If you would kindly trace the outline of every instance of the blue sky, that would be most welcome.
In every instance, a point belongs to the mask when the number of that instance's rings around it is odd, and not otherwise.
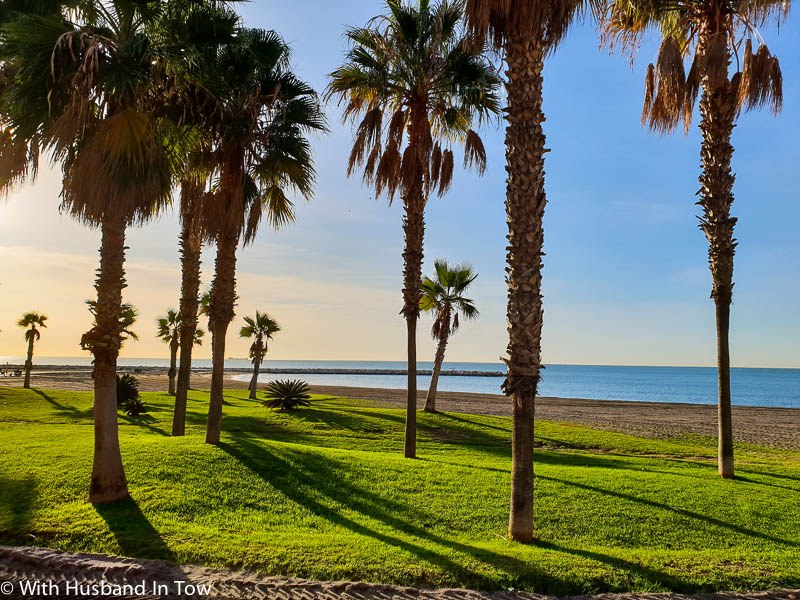
[[[591,23],[576,27],[546,68],[547,187],[544,360],[551,363],[705,365],[715,363],[714,330],[706,241],[698,229],[694,196],[698,187],[699,133],[660,137],[640,127],[643,72],[657,50],[651,42],[643,46],[632,69],[625,58],[600,49]],[[401,207],[388,207],[355,179],[344,178],[352,132],[340,125],[336,106],[328,107],[331,133],[314,141],[319,178],[315,200],[299,207],[297,224],[281,232],[264,231],[253,246],[241,252],[240,314],[268,309],[284,326],[270,354],[286,359],[402,359],[404,327],[398,314],[401,304]],[[782,28],[763,31],[773,53],[780,57],[784,76],[785,109],[777,119],[766,111],[743,114],[734,133],[738,248],[732,333],[734,365],[800,367],[800,265],[798,170],[800,164],[800,18],[793,16]],[[20,355],[20,337],[12,322],[22,310],[39,306],[57,315],[42,343],[43,355],[72,355],[85,321],[81,300],[90,296],[98,236],[57,215],[57,177],[46,173],[37,185],[18,191],[0,210],[0,355]],[[465,326],[451,344],[450,360],[496,361],[505,349],[505,243],[503,131],[483,130],[490,166],[484,178],[460,170],[450,195],[429,201],[426,267],[437,257],[470,261],[480,274],[472,293],[483,315],[478,323]],[[296,71],[320,90],[344,53],[344,27],[363,24],[383,8],[380,2],[362,0],[343,3],[309,0],[281,3],[256,0],[240,7],[249,25],[276,29],[293,45]],[[141,308],[141,342],[126,349],[127,356],[158,356],[165,351],[148,331],[157,314],[178,301],[177,220],[170,215],[131,235],[129,300]],[[247,345],[231,337],[231,356],[244,356]],[[427,335],[422,335],[421,359],[434,352]]]

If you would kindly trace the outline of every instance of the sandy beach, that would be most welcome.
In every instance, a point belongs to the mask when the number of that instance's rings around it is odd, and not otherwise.
[[[691,434],[712,436],[716,434],[716,407],[712,405],[618,401],[540,397],[537,404],[537,418],[559,422],[580,424],[602,429],[652,437],[665,437]],[[733,410],[736,441],[776,448],[800,450],[800,409],[736,406]],[[511,406],[509,399],[501,395],[460,392],[438,392],[437,407],[440,411],[500,415],[511,415]],[[46,389],[90,390],[92,385],[89,368],[68,367],[52,368],[43,367],[33,373],[33,386]],[[405,405],[405,390],[325,386],[312,386],[312,393],[369,400],[379,405],[398,408]],[[135,370],[143,391],[163,391],[167,389],[166,369],[145,367]],[[192,388],[209,390],[211,377],[209,372],[192,374]],[[245,372],[228,372],[226,385],[231,389],[244,389],[248,384],[244,381],[238,381],[235,377],[249,374]],[[22,377],[5,377],[0,380],[0,386],[18,387],[22,385]],[[420,391],[418,396],[419,408],[424,405],[425,391]]]

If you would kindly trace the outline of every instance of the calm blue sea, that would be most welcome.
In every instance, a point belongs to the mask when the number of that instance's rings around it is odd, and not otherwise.
[[[539,392],[543,396],[608,400],[626,400],[656,402],[678,402],[698,404],[717,404],[716,369],[701,367],[649,367],[615,366],[549,365],[545,368]],[[733,404],[753,406],[800,408],[800,369],[762,369],[736,368],[731,370]],[[261,382],[281,378],[299,378],[314,384],[404,389],[406,380],[405,375],[349,375],[321,374],[287,375],[268,373],[260,376]],[[439,390],[487,393],[499,393],[503,377],[441,376],[439,382]],[[265,368],[310,368],[405,369],[405,362],[324,362],[266,361]],[[481,363],[446,363],[444,369],[480,371],[504,371],[504,365]],[[430,382],[430,376],[418,376],[419,389],[427,389]],[[420,362],[419,369],[432,369],[432,363]]]
[[[716,404],[716,369],[703,367],[659,367],[547,365],[540,388],[540,395],[568,398]],[[734,405],[800,408],[800,369],[777,369],[733,368],[732,373],[732,393]],[[273,374],[261,375],[262,382],[282,378],[302,379],[312,384],[404,389],[405,375]],[[405,369],[405,362],[335,361],[267,361],[263,367],[273,369]],[[487,393],[499,393],[502,377],[442,376],[439,383],[439,390]],[[494,372],[505,370],[501,363],[445,363],[445,369]],[[169,366],[166,359],[120,359],[120,366]],[[89,365],[87,357],[76,358],[42,358],[40,364],[61,365]],[[228,360],[226,368],[247,370],[251,367],[247,360]],[[430,376],[418,376],[419,389],[427,389]],[[210,367],[210,360],[196,360],[194,367]],[[420,362],[419,369],[432,369],[432,363]],[[17,361],[10,357],[0,357],[0,364]]]

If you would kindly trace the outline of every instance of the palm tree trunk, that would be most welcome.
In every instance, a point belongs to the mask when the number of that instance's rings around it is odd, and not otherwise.
[[[174,396],[175,394],[175,380],[177,372],[177,364],[178,342],[176,338],[170,342],[170,366],[168,372],[168,394]]]
[[[734,478],[734,459],[731,405],[729,335],[730,306],[732,301],[734,256],[737,243],[733,234],[737,219],[731,216],[731,208],[734,198],[732,190],[735,178],[731,168],[733,149],[731,142],[735,116],[735,105],[730,85],[727,81],[716,89],[710,90],[706,80],[700,104],[702,144],[701,149],[702,174],[699,179],[701,184],[698,203],[703,209],[700,226],[709,242],[709,264],[713,282],[712,298],[715,303],[718,370],[718,464],[719,474],[724,478]]]
[[[181,209],[182,219],[182,230],[180,240],[180,248],[182,259],[182,279],[180,309],[181,318],[180,341],[180,360],[178,372],[174,416],[173,414],[172,436],[183,436],[185,432],[185,420],[188,390],[190,386],[192,355],[198,321],[198,301],[200,282],[200,260],[202,245],[200,210],[200,196],[203,191],[203,186],[195,182],[187,180],[182,183]]]
[[[97,291],[96,326],[89,339],[94,357],[93,379],[94,383],[94,429],[95,439],[93,467],[88,501],[94,504],[110,503],[127,498],[129,494],[121,456],[118,432],[116,382],[117,361],[121,344],[120,317],[122,301],[122,291],[125,286],[124,273],[125,245],[125,220],[115,216],[107,216],[102,223],[102,239],[100,265],[95,286]]]
[[[541,340],[543,313],[541,290],[543,246],[544,241],[543,220],[546,203],[544,180],[545,137],[542,126],[545,119],[542,109],[544,50],[541,40],[529,35],[512,35],[506,46],[508,107],[507,111],[506,152],[508,171],[506,204],[508,228],[507,266],[508,300],[507,314],[509,338],[507,367],[508,371],[502,390],[512,398],[512,482],[509,535],[512,540],[526,542],[533,541],[534,468],[533,456],[535,401],[541,366]]]
[[[249,397],[251,399],[256,399],[257,397],[258,379],[260,371],[261,359],[257,357],[254,361],[254,368],[253,373],[249,387],[250,392]]]
[[[447,319],[443,320],[446,325],[440,336],[437,347],[430,385],[424,408],[426,412],[436,413],[436,398],[439,378],[449,337],[449,328],[450,318],[448,310]]]
[[[424,232],[424,197],[421,191],[415,191],[404,197],[404,220],[403,225],[405,244],[403,255],[404,261],[404,302],[403,313],[406,319],[407,333],[407,407],[405,430],[404,457],[409,458],[416,458],[417,361],[416,344],[417,324],[420,310],[419,306],[421,291]]]
[[[34,335],[32,331],[30,338],[28,341],[27,356],[25,364],[25,372],[23,388],[30,389],[31,374],[32,368],[32,364],[34,348]]]
[[[210,309],[210,315],[214,325],[212,331],[212,377],[206,439],[206,443],[215,444],[219,442],[221,430],[223,399],[225,348],[227,329],[234,316],[234,307],[236,299],[235,286],[236,252],[239,236],[223,233],[218,240],[216,261]]]

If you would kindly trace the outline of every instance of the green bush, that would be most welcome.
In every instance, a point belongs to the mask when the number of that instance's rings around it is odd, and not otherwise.
[[[146,407],[139,395],[139,380],[133,375],[127,373],[122,375],[117,375],[117,397],[118,407],[122,410],[129,416],[138,416],[148,411]]]
[[[125,404],[121,406],[121,407],[128,416],[133,417],[139,416],[147,412],[147,409],[144,403],[139,396],[132,399],[127,400]]]
[[[266,399],[261,403],[270,408],[276,408],[282,411],[291,411],[303,406],[310,406],[310,400],[309,387],[306,382],[299,380],[276,380],[268,383],[266,387]]]

